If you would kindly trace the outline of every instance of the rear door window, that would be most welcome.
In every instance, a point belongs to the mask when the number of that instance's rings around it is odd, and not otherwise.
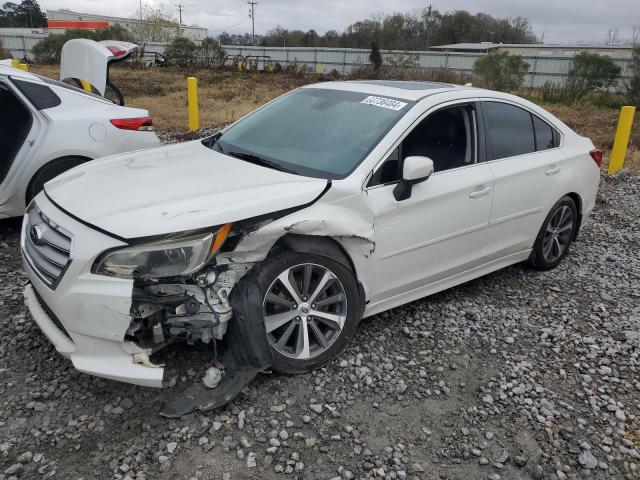
[[[482,107],[486,126],[486,133],[492,152],[491,159],[500,159],[536,152],[536,143],[531,113],[525,110],[510,104],[498,102],[484,102]]]

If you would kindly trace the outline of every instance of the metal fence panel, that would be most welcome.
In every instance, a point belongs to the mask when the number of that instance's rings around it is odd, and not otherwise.
[[[283,67],[296,64],[309,66],[312,71],[327,73],[335,69],[339,74],[348,74],[355,68],[369,64],[369,50],[365,49],[294,47],[263,47],[223,45],[229,56],[268,56],[273,64],[280,63]],[[441,68],[471,74],[475,60],[486,54],[478,53],[430,52],[411,52],[392,50],[381,50],[385,65],[391,64],[393,59],[408,59],[415,63],[418,68]],[[525,85],[536,87],[542,86],[546,82],[561,83],[565,80],[572,58],[564,56],[534,55],[522,57],[529,65],[529,72],[525,80]],[[4,46],[15,58],[31,57],[31,50],[36,43],[47,36],[47,34],[20,34],[2,32],[0,38]],[[162,54],[166,47],[165,43],[149,42],[145,44],[146,57],[153,57],[155,53]],[[622,82],[631,75],[631,59],[623,58],[612,59],[621,67]],[[258,67],[265,68],[265,62],[260,61]]]

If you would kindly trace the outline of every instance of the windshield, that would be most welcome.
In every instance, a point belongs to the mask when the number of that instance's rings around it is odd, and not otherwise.
[[[375,97],[362,93],[327,89],[305,88],[295,91],[278,99],[242,120],[222,134],[215,143],[209,142],[212,147],[231,156],[302,175],[334,179],[346,177],[366,156],[399,119],[406,113],[413,103],[384,97]]]

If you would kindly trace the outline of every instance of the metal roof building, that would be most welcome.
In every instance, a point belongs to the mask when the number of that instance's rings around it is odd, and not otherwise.
[[[544,44],[506,44],[487,42],[481,42],[477,43],[462,43],[434,46],[429,49],[433,51],[467,53],[488,53],[494,51],[506,51],[511,54],[537,56],[548,56],[571,57],[580,52],[585,51],[610,56],[616,58],[630,58],[632,53],[632,46],[628,45],[609,45],[587,43],[557,44],[550,43]]]
[[[47,10],[48,29],[52,33],[62,33],[67,29],[106,29],[110,26],[118,24],[130,30],[135,29],[136,25],[143,21],[133,18],[128,18],[75,12],[68,10]],[[181,25],[180,29],[181,35],[197,42],[203,40],[207,35],[207,29],[202,27]],[[168,32],[174,36],[178,34],[177,29],[169,28]]]

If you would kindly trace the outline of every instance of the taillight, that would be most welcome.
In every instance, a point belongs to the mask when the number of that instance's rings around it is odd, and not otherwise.
[[[150,117],[138,117],[140,118],[135,118],[113,119],[109,121],[116,127],[120,129],[128,130],[143,131],[154,131],[153,123]]]
[[[106,47],[115,57],[119,57],[122,56],[126,54],[126,52],[115,46],[108,46]]]
[[[602,163],[603,159],[603,154],[601,150],[596,148],[590,151],[590,155],[599,168],[601,168]]]

